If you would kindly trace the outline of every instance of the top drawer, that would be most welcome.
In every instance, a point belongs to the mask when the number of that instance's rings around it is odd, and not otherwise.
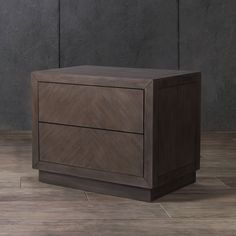
[[[51,83],[39,82],[39,121],[56,123],[88,127],[115,130],[138,133],[143,133],[143,90],[133,89],[104,87],[94,86],[78,85]]]

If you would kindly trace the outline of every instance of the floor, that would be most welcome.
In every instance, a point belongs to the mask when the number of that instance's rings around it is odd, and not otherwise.
[[[31,168],[31,134],[27,132],[0,132],[0,235],[38,236],[53,235],[75,235],[130,236],[128,235],[143,236],[201,235],[218,235],[222,236],[236,235],[236,132],[221,132],[207,133],[202,136],[202,160],[201,169],[198,173],[197,183],[184,188],[166,196],[152,203],[147,203],[86,192],[39,183],[37,179],[37,171]]]

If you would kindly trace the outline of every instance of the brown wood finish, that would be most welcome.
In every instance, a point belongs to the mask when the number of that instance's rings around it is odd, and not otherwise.
[[[39,160],[38,153],[33,153],[33,159],[40,171],[49,173],[47,180],[53,182],[53,176],[59,175],[62,180],[64,175],[76,177],[79,183],[82,178],[93,180],[98,186],[102,182],[113,183],[114,187],[118,184],[127,186],[122,190],[138,188],[142,191],[151,193],[149,200],[180,187],[195,181],[195,171],[199,168],[200,158],[200,84],[201,74],[197,72],[175,71],[170,71],[150,69],[139,69],[87,66],[57,69],[33,73],[33,93],[38,94],[38,105],[34,101],[34,130],[39,133],[34,142],[40,137]],[[92,184],[94,191],[97,191],[96,184]],[[108,192],[104,187],[102,192]]]
[[[0,219],[1,235],[14,236],[38,236],[53,235],[62,236],[69,235],[76,236],[80,235],[127,236],[158,236],[169,235],[174,236],[178,231],[178,235],[231,236],[235,235],[236,228],[236,132],[211,132],[202,134],[201,143],[201,168],[197,173],[196,183],[189,185],[150,203],[138,201],[90,192],[43,183],[38,181],[38,171],[31,168],[32,149],[31,132],[21,131],[0,131]],[[76,178],[69,184],[79,184]],[[122,194],[127,192],[122,190]]]
[[[55,82],[69,84],[87,85],[100,86],[110,87],[131,88],[137,88],[142,89],[146,87],[151,81],[156,80],[161,80],[164,78],[169,78],[179,75],[180,77],[175,83],[183,82],[181,80],[182,76],[187,75],[187,77],[194,76],[200,73],[196,72],[185,71],[169,70],[147,69],[130,68],[114,67],[92,66],[76,66],[76,67],[53,69],[41,71],[37,71],[32,73],[33,77],[37,77],[36,81],[47,82]]]
[[[141,135],[128,133],[100,130],[88,128],[72,127],[61,125],[44,124],[40,123],[39,126],[40,161],[44,161],[89,169],[132,175],[143,177],[143,136]]]
[[[153,130],[154,122],[155,122],[153,118],[154,116],[154,105],[153,96],[154,92],[153,81],[151,81],[145,88],[145,98],[144,105],[145,103],[144,124],[144,130],[145,128],[144,137],[144,178],[147,182],[150,188],[152,188],[154,184],[154,166],[153,149],[153,145],[155,145],[153,142]]]
[[[196,124],[195,129],[196,129],[195,142],[196,146],[195,147],[195,166],[196,170],[199,170],[200,168],[200,154],[201,132],[201,80],[199,75],[199,79],[196,82],[196,88],[195,86],[196,94],[195,100],[196,106],[196,115],[195,120]]]
[[[94,180],[75,177],[71,176],[67,176],[59,174],[46,172],[43,171],[39,171],[39,181],[43,182],[44,183],[54,184],[60,186],[70,187],[84,190],[85,191],[94,191],[95,188],[97,193],[107,194],[111,195],[116,196],[131,198],[138,200],[147,201],[151,201],[151,190],[137,187],[131,187],[126,185],[122,185]]]
[[[58,173],[66,175],[75,176],[75,177],[92,179],[97,180],[104,182],[108,182],[125,185],[132,186],[134,186],[142,188],[150,188],[146,180],[142,177],[131,175],[127,175],[108,171],[106,172],[93,169],[89,169],[72,166],[65,165],[54,163],[40,161],[38,165],[38,169],[39,169],[46,172],[54,173]]]
[[[39,145],[38,128],[39,124],[38,117],[39,112],[38,109],[38,83],[36,79],[34,79],[34,75],[32,73],[32,81],[31,85],[32,89],[32,137],[33,135],[32,154],[33,157],[32,162],[32,167],[36,169],[39,162],[39,148],[38,143]]]
[[[158,96],[159,102],[158,101],[159,121],[158,138],[159,142],[158,149],[158,176],[162,175],[187,165],[195,162],[196,154],[197,150],[196,143],[198,116],[198,98],[197,100],[198,91],[195,83],[191,83],[172,87],[166,87],[159,90]]]
[[[157,167],[154,173],[154,186],[162,185],[170,178],[176,177],[180,176],[172,173],[179,173],[180,170],[183,174],[188,172],[188,169],[196,169],[196,170],[200,168],[200,127],[201,105],[201,73],[194,73],[196,74],[182,75],[175,75],[168,78],[164,78],[154,81],[154,91],[159,91],[154,94],[154,120],[157,122],[154,122],[154,152],[153,165]],[[186,152],[191,150],[193,154],[185,153],[180,154],[180,152]],[[192,148],[187,145],[192,145]]]
[[[143,133],[143,90],[114,88],[108,87],[73,85],[68,84],[42,83],[39,83],[39,120],[54,123],[74,125],[86,127],[115,130],[138,133]]]
[[[65,68],[60,68],[44,70],[34,72],[34,74],[49,76],[51,76],[53,82],[53,76],[61,77],[59,80],[63,77],[68,75],[72,75],[77,80],[85,81],[84,78],[90,77],[95,79],[99,78],[99,80],[103,80],[104,78],[108,80],[113,80],[113,82],[118,83],[117,78],[122,79],[126,81],[134,80],[134,84],[137,80],[142,82],[146,80],[159,79],[170,76],[187,74],[196,73],[187,71],[155,69],[136,68],[116,67],[97,66],[85,65],[81,66],[77,66]],[[78,74],[81,75],[81,78],[78,78]],[[145,86],[144,84],[141,86]]]
[[[149,202],[154,200],[154,199],[162,196],[177,189],[192,183],[196,181],[196,176],[195,172],[185,175],[178,179],[173,180],[162,186],[157,188],[148,189],[124,185],[121,185],[112,183],[93,180],[73,177],[71,176],[67,176],[59,174],[46,172],[42,171],[39,171],[39,180],[44,183],[55,184],[61,186],[76,188],[81,189],[87,191],[92,191],[96,190],[97,193],[107,194],[115,196],[124,197]]]

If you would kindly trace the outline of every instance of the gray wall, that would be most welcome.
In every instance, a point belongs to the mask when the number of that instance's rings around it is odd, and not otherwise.
[[[236,0],[228,0],[126,0],[61,0],[59,5],[59,0],[0,0],[0,53],[1,57],[0,70],[0,129],[31,129],[30,71],[46,68],[57,67],[59,63],[62,67],[83,64],[89,64],[140,67],[193,69],[203,71],[202,102],[202,125],[204,130],[219,130],[236,129],[236,82],[235,78],[236,68],[236,14]],[[60,32],[58,25],[60,21]]]
[[[58,65],[58,0],[0,0],[0,129],[31,129],[31,107],[30,76],[31,71],[44,68],[57,67]]]
[[[221,130],[236,129],[236,0],[180,0],[180,69],[194,69],[202,71],[202,123],[203,129],[213,130],[217,129]]]
[[[92,64],[139,67],[177,68],[178,55],[177,48],[177,1],[169,0],[90,0],[61,0],[61,65],[66,66],[84,64]]]

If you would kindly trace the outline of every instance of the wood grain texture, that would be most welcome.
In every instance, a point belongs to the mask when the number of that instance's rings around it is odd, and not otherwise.
[[[86,178],[80,178],[71,176],[67,176],[59,173],[60,174],[49,172],[39,171],[39,180],[44,183],[55,184],[61,186],[76,188],[81,190],[90,191],[94,191],[98,193],[114,195],[115,196],[126,197],[132,199],[144,201],[149,202],[153,201],[153,200],[182,187],[194,183],[196,179],[196,175],[195,172],[186,175],[182,175],[182,177],[174,180],[172,179],[166,184],[157,188],[153,188],[151,189],[147,188],[143,188],[125,185],[120,185],[113,183],[99,181]]]
[[[195,181],[195,172],[200,166],[200,87],[201,74],[197,72],[125,68],[90,66],[80,66],[76,67],[48,70],[33,73],[33,82],[38,88],[34,95],[38,101],[34,109],[34,124],[38,121],[41,127],[34,128],[35,132],[39,131],[39,145],[40,161],[35,154],[34,161],[40,171],[67,175],[79,177],[78,181],[82,178],[92,179],[96,181],[106,181],[110,183],[128,185],[130,189],[145,188],[139,191],[152,193],[147,199],[153,199],[153,196],[160,196],[175,189]],[[50,176],[45,181],[53,182]]]
[[[166,235],[175,236],[177,232],[182,235],[188,235],[197,236],[202,234],[209,236],[233,236],[236,229],[234,219],[165,219],[161,219],[142,219],[124,220],[120,219],[114,220],[101,219],[79,220],[74,219],[66,221],[56,220],[38,221],[34,220],[28,221],[27,225],[23,226],[24,222],[23,220],[18,220],[2,221],[1,226],[2,232],[9,232],[3,235],[32,236],[32,234],[37,236],[54,235],[60,236],[71,235],[71,236],[86,235],[100,236],[101,234],[105,236],[115,235],[126,236],[141,236],[145,235],[150,236],[157,236]]]
[[[199,115],[199,87],[196,87],[197,83],[189,83],[182,85],[160,88],[158,95],[158,102],[157,106],[158,114],[158,144],[158,176],[159,176],[178,169],[193,163],[195,167],[195,161],[200,158],[199,135]]]
[[[101,78],[103,77],[108,78],[124,78],[128,80],[137,79],[143,80],[144,79],[148,80],[151,79],[157,79],[161,78],[165,76],[170,76],[188,74],[190,73],[189,71],[169,70],[160,69],[140,68],[115,67],[107,66],[84,65],[80,66],[69,67],[57,69],[44,70],[35,72],[33,73],[44,74],[56,75],[63,76],[70,75],[95,76]],[[195,73],[196,72],[191,72],[191,73]]]
[[[154,117],[154,110],[153,106],[154,102],[154,89],[153,85],[154,83],[152,80],[145,88],[145,101],[144,105],[145,109],[144,116],[144,177],[147,182],[151,188],[153,187],[154,183],[154,166],[157,164],[154,162],[153,153],[153,147],[155,144],[153,141],[154,134],[153,129],[155,120],[153,119]]]
[[[36,81],[47,82],[52,82],[78,84],[82,85],[105,86],[113,87],[134,88],[144,89],[151,81],[155,79],[159,79],[167,77],[173,77],[179,75],[194,75],[199,74],[196,72],[169,70],[148,69],[140,68],[134,68],[114,67],[92,66],[79,66],[75,67],[72,67],[33,72],[32,75]]]
[[[80,178],[71,176],[67,176],[62,174],[53,173],[51,172],[39,171],[39,181],[50,184],[67,187],[78,189],[86,191],[95,191],[96,193],[107,194],[115,196],[125,197],[137,200],[150,202],[153,198],[152,197],[152,193],[150,189],[131,186],[124,185],[120,185],[110,182],[104,182],[96,180],[85,178]]]
[[[151,203],[137,201],[111,196],[87,192],[83,196],[81,191],[39,183],[37,179],[37,171],[31,169],[31,134],[27,132],[5,132],[0,132],[0,179],[5,181],[4,187],[0,187],[0,219],[1,235],[16,236],[75,235],[101,235],[110,236],[117,235],[144,236],[157,236],[168,235],[175,236],[176,232],[181,235],[232,236],[236,233],[236,190],[235,186],[236,172],[236,132],[214,132],[202,134],[201,147],[202,165],[196,183],[185,187],[163,197]]]
[[[133,186],[144,188],[150,188],[145,179],[142,177],[131,175],[123,174],[112,172],[89,169],[71,166],[47,162],[40,162],[39,165],[39,169],[43,171],[54,173],[58,173],[62,174],[67,175],[83,178],[98,180],[106,182],[110,182],[118,184]]]
[[[73,125],[96,128],[115,130],[130,132],[143,133],[143,91],[135,89],[127,89],[91,86],[84,86],[49,83],[39,83],[39,121]]]
[[[39,144],[38,135],[38,116],[39,112],[38,99],[38,83],[36,79],[34,79],[34,75],[32,75],[31,85],[32,91],[32,134],[33,138],[32,153],[32,167],[36,169],[39,161],[39,149],[38,142]]]
[[[82,167],[87,169],[91,169],[109,172],[114,172],[143,177],[143,136],[141,135],[126,133],[83,128],[75,127],[71,127],[59,125],[45,124],[39,123],[40,155],[40,161],[44,161],[77,167]]]

